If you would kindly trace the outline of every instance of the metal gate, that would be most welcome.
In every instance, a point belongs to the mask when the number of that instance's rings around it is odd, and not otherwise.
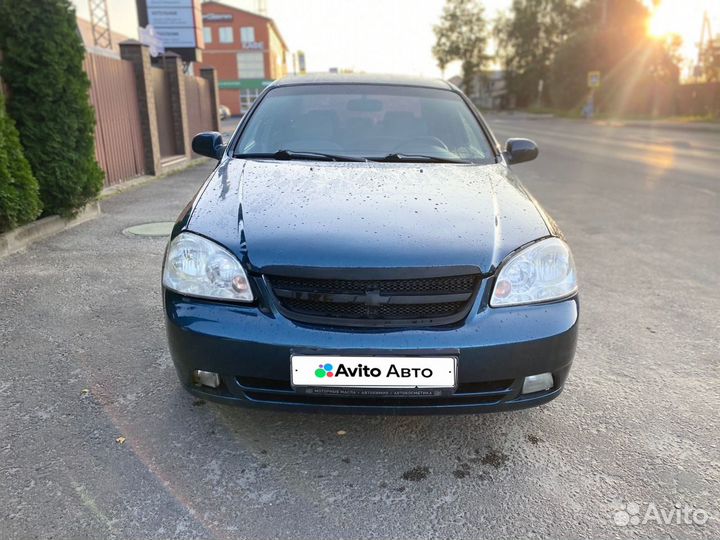
[[[95,110],[96,119],[95,142],[96,155],[98,162],[105,173],[105,186],[117,184],[127,179],[144,174],[144,147],[142,133],[134,69],[132,63],[120,59],[88,53],[85,58],[85,69],[91,83],[90,98]]]
[[[186,99],[188,123],[188,129],[191,138],[198,133],[204,131],[210,131],[214,129],[211,93],[211,86],[209,80],[189,75],[184,77],[185,81]]]

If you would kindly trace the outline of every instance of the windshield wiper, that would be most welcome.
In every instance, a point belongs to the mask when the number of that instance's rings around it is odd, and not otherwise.
[[[340,155],[319,152],[301,151],[297,151],[282,149],[275,152],[263,153],[252,153],[236,154],[232,157],[245,159],[262,158],[280,160],[316,160],[346,162],[364,162],[368,161],[366,158]]]
[[[418,162],[441,163],[454,163],[467,164],[471,163],[470,161],[457,158],[447,158],[435,156],[416,154],[391,153],[383,157],[370,157],[368,160],[380,162]]]

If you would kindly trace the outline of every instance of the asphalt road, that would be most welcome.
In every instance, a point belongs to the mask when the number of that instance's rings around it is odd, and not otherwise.
[[[0,538],[354,538],[701,537],[720,537],[720,396],[718,370],[720,323],[720,157],[720,132],[618,128],[551,119],[537,120],[501,116],[489,118],[499,137],[528,136],[540,143],[540,159],[517,167],[527,186],[561,224],[574,251],[582,287],[582,322],[577,357],[563,396],[543,407],[515,413],[448,417],[365,417],[291,414],[240,409],[198,401],[180,389],[166,348],[158,283],[165,239],[127,237],[123,228],[148,221],[173,220],[210,170],[205,165],[104,200],[103,216],[0,262]],[[710,514],[705,524],[657,524],[678,504]],[[618,525],[631,517],[643,518],[652,506],[656,511],[645,524]]]

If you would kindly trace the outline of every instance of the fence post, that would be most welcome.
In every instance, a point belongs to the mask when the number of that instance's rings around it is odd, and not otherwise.
[[[152,82],[151,61],[148,47],[136,40],[127,40],[119,44],[120,48],[121,58],[132,63],[134,68],[139,106],[141,130],[144,146],[144,167],[147,174],[155,175],[160,173],[161,169],[160,156],[160,149],[155,101]]]
[[[201,68],[200,73],[201,77],[207,80],[210,84],[210,92],[213,123],[213,130],[218,131],[222,130],[219,115],[219,94],[216,68],[210,67],[206,68]]]
[[[189,158],[191,149],[187,105],[185,81],[185,77],[180,56],[172,52],[168,52],[162,56],[159,64],[164,70],[168,79],[175,141],[176,152]]]

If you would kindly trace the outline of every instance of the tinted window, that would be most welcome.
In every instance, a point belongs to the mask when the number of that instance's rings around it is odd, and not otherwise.
[[[450,90],[380,85],[339,85],[301,85],[275,88],[268,92],[248,122],[235,149],[236,154],[271,153],[281,150],[333,153],[359,157],[381,157],[391,153],[418,154],[483,162],[493,162],[494,158],[490,145],[476,118],[460,96]]]

